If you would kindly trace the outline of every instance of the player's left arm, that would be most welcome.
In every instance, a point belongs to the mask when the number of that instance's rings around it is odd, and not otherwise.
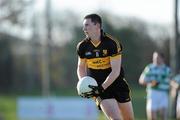
[[[116,55],[118,56],[110,57],[110,62],[112,71],[111,72],[107,77],[103,84],[102,85],[103,88],[105,89],[111,85],[116,79],[119,75],[120,74],[121,64],[122,58],[121,60],[121,55]]]
[[[105,89],[109,87],[116,79],[119,75],[120,74],[121,62],[121,55],[117,55],[117,56],[110,58],[111,59],[110,62],[112,71],[111,72],[107,77],[103,84],[100,86],[93,86],[89,85],[90,89],[91,87],[93,91],[90,93],[88,97],[97,96],[99,96],[99,94],[103,93]]]

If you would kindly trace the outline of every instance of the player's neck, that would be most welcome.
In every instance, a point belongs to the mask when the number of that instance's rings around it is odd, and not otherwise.
[[[96,46],[96,45],[100,44],[101,41],[100,38],[96,38],[98,39],[91,39],[92,44]]]
[[[161,66],[165,64],[163,63],[154,62],[153,64],[157,65],[155,66]]]
[[[96,44],[97,43],[101,41],[100,37],[101,39],[101,33],[99,32],[95,33],[97,34],[93,34],[95,35],[91,37],[91,41]]]

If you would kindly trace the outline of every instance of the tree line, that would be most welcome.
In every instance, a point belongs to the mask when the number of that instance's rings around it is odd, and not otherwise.
[[[151,57],[154,50],[159,50],[164,53],[168,64],[169,62],[169,42],[171,39],[170,34],[165,27],[159,26],[153,27],[153,25],[144,22],[138,19],[132,18],[118,17],[109,13],[100,12],[103,18],[103,27],[104,31],[110,34],[118,39],[123,46],[123,60],[122,64],[125,69],[125,75],[128,82],[134,87],[138,87],[138,80],[139,76],[145,65],[151,62]],[[0,90],[3,94],[5,92],[14,93],[22,91],[26,93],[31,93],[43,90],[42,89],[42,83],[43,79],[42,74],[44,67],[42,63],[43,57],[42,58],[43,52],[43,40],[40,35],[34,35],[32,40],[25,40],[18,36],[14,36],[5,32],[1,32],[0,35]],[[49,69],[50,79],[50,87],[51,91],[57,91],[62,88],[75,89],[77,81],[76,69],[77,65],[77,61],[76,46],[78,42],[84,38],[81,24],[71,20],[75,19],[80,18],[78,15],[70,13],[66,17],[72,21],[59,20],[55,17],[53,21],[52,25],[57,25],[58,29],[52,33],[52,36],[58,33],[58,31],[60,35],[65,35],[65,41],[68,37],[67,41],[62,44],[56,44],[52,39],[51,50]],[[155,37],[150,34],[150,31],[157,32],[161,33]],[[73,25],[69,26],[69,21]],[[58,36],[59,40],[62,36]],[[71,37],[68,36],[70,33]],[[68,26],[67,28],[66,23]]]

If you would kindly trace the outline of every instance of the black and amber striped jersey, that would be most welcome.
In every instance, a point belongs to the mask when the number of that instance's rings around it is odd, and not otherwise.
[[[102,84],[108,75],[110,74],[111,70],[110,60],[112,59],[116,59],[118,57],[122,55],[122,46],[117,40],[113,38],[109,35],[103,32],[101,34],[101,41],[96,45],[93,44],[89,38],[86,38],[80,42],[79,43],[77,46],[77,52],[80,58],[81,59],[85,59],[87,64],[88,71],[88,75],[91,76],[95,78],[99,84]],[[121,72],[118,78],[116,79],[120,79],[124,78],[124,73],[123,68],[121,68]]]

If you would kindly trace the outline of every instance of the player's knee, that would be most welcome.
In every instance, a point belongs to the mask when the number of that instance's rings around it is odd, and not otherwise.
[[[112,120],[122,120],[121,117],[122,116],[109,116],[109,119]]]
[[[122,120],[119,118],[110,118],[110,120]]]
[[[132,116],[127,116],[123,119],[126,120],[134,120],[134,117]]]

